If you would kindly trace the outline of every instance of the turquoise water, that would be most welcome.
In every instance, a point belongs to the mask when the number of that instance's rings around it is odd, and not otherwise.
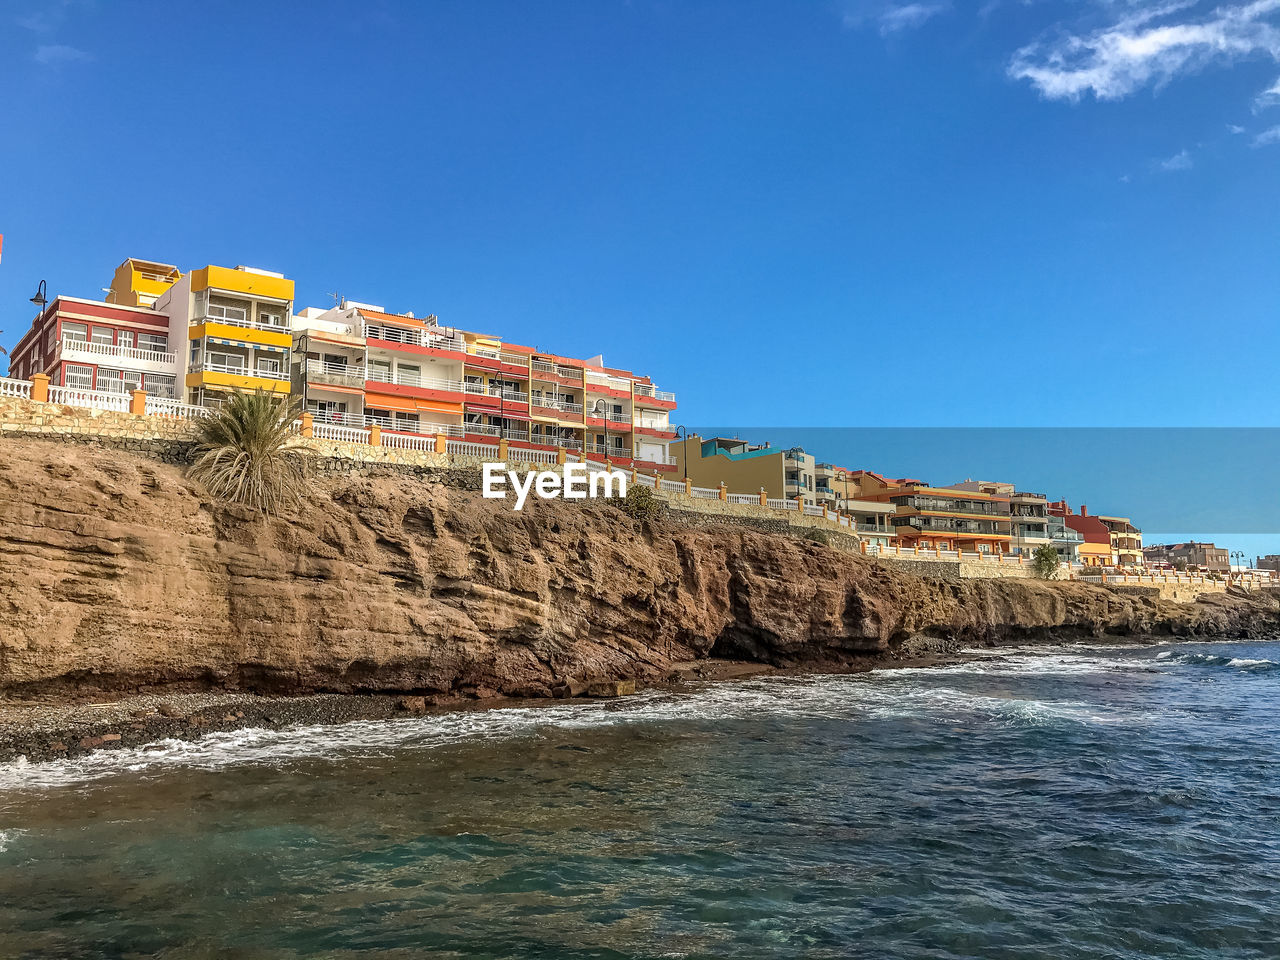
[[[1078,647],[1012,654],[958,667],[827,678],[777,678],[707,686],[692,694],[652,694],[613,703],[502,711],[284,732],[242,731],[151,751],[118,752],[75,763],[0,766],[0,957],[537,957],[1276,958],[1280,946],[1280,643],[1109,649]]]

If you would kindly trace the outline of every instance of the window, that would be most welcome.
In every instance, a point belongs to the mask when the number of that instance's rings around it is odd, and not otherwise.
[[[64,366],[63,379],[63,385],[72,388],[88,390],[93,389],[93,368],[88,366],[68,364]]]
[[[397,375],[396,382],[405,385],[419,385],[421,381],[421,368],[417,365],[403,364],[399,364],[397,368]]]
[[[258,318],[259,322],[264,325],[278,327],[283,326],[283,318],[280,314],[264,312],[260,312]]]
[[[117,336],[117,346],[131,349],[134,345],[134,333],[131,331],[118,331]]]
[[[277,377],[281,369],[281,364],[280,359],[264,357],[259,357],[256,361],[256,372],[261,376]]]
[[[396,411],[395,416],[395,429],[409,432],[417,432],[419,425],[419,415]]]
[[[614,436],[610,439],[612,439],[614,449],[619,450],[623,450],[623,444],[624,438],[620,436]]]
[[[168,339],[167,335],[161,334],[140,333],[137,338],[140,349],[158,352],[167,352],[168,348]]]
[[[90,339],[94,344],[109,345],[113,345],[114,341],[114,332],[111,328],[105,327],[93,326]]]
[[[209,351],[207,355],[207,365],[212,369],[222,369],[228,372],[244,372],[247,368],[246,358],[238,354],[232,354]]]
[[[85,324],[66,322],[62,322],[62,335],[65,340],[87,341],[88,337],[88,329]],[[51,330],[50,339],[50,345],[52,346],[53,338],[53,334]]]
[[[174,377],[170,376],[154,374],[146,374],[144,378],[144,388],[149,395],[170,399],[174,399],[176,395],[175,390],[176,382]]]
[[[213,319],[218,319],[236,322],[244,322],[247,318],[247,311],[246,307],[211,302],[208,306],[206,316]]]
[[[141,389],[141,374],[131,371],[125,371],[100,367],[97,372],[97,389],[100,391],[119,394],[128,393],[135,389]]]

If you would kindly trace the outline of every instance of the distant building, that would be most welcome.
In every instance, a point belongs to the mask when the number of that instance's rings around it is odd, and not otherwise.
[[[1097,519],[1107,526],[1111,536],[1113,558],[1116,566],[1137,566],[1143,562],[1143,549],[1141,532],[1128,517],[1122,517],[1098,515]]]
[[[1224,548],[1218,548],[1214,544],[1192,541],[1184,543],[1151,545],[1143,548],[1143,554],[1147,564],[1168,564],[1175,567],[1184,567],[1213,572],[1228,572],[1230,568],[1229,552]]]
[[[697,435],[690,435],[687,442],[672,443],[677,475],[687,475],[695,486],[717,487],[723,482],[730,493],[751,494],[764,490],[768,498],[781,500],[801,497],[807,504],[818,505],[815,459],[799,447],[784,449],[766,444],[753,444],[738,438],[716,437],[705,439]],[[685,460],[686,447],[688,451],[687,464]]]
[[[1086,566],[1116,566],[1113,552],[1111,531],[1101,519],[1089,515],[1085,505],[1081,505],[1078,513],[1073,513],[1066,500],[1061,500],[1047,504],[1050,516],[1061,519],[1066,529],[1074,531],[1081,537],[1075,546],[1079,561]]]
[[[892,479],[867,471],[854,471],[850,475],[862,500],[892,504],[896,508],[892,520],[899,543],[905,547],[990,553],[1008,553],[1012,539],[1009,495],[967,488],[975,483],[969,480],[964,487],[933,487],[920,480],[906,478]]]
[[[1257,557],[1255,565],[1258,570],[1270,570],[1280,572],[1280,555],[1273,554],[1271,555],[1261,556]]]

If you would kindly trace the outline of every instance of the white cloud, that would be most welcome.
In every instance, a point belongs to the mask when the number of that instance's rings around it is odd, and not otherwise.
[[[902,30],[915,28],[947,9],[945,3],[921,3],[917,2],[902,6],[892,7],[882,13],[878,19],[880,33],[883,37]]]
[[[1275,82],[1271,87],[1259,94],[1255,101],[1255,108],[1262,108],[1280,104],[1280,77]]]
[[[1168,172],[1183,171],[1191,169],[1194,164],[1191,156],[1188,150],[1185,148],[1178,153],[1162,161],[1158,161],[1158,167],[1162,170]]]
[[[1229,133],[1236,135],[1245,133],[1245,127],[1229,123],[1225,125]]]
[[[1252,142],[1252,146],[1257,147],[1273,144],[1280,143],[1280,124],[1266,130],[1258,134]]]
[[[1132,13],[1125,13],[1108,25],[1083,34],[1068,32],[1056,39],[1036,42],[1016,51],[1008,69],[1010,76],[1029,81],[1046,98],[1076,101],[1090,92],[1098,100],[1117,100],[1148,86],[1158,87],[1178,76],[1218,63],[1226,64],[1245,57],[1264,55],[1280,62],[1280,0],[1263,0],[1219,6],[1197,19],[1191,12],[1197,0],[1176,0]]]
[[[92,60],[91,54],[75,47],[63,44],[38,45],[33,59],[38,63],[48,66],[59,66],[67,63]]]
[[[918,0],[904,4],[888,0],[843,0],[839,8],[844,27],[857,29],[874,23],[882,37],[918,27],[934,17],[950,9],[950,0]]]

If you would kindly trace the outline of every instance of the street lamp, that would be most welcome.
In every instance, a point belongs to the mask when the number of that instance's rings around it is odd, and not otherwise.
[[[41,280],[35,295],[29,301],[38,306],[42,315],[48,302],[47,297],[47,285],[45,280]]]
[[[688,433],[685,426],[679,425],[675,430],[678,438],[682,439],[682,449],[683,479],[688,482],[688,464],[687,447]]]
[[[593,402],[592,413],[597,416],[602,420],[605,440],[605,450],[604,454],[606,466],[609,464],[609,440],[607,410],[608,405],[602,397]]]

